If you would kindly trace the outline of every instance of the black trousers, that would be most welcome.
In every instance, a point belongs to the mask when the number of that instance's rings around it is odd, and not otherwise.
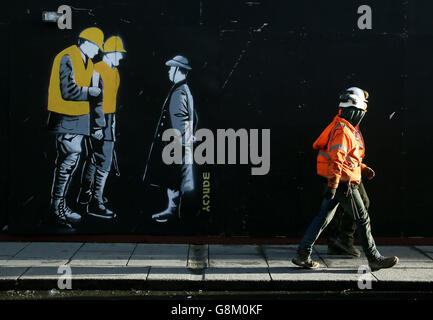
[[[353,244],[355,234],[356,230],[356,223],[352,215],[344,211],[343,206],[338,206],[337,210],[333,219],[328,227],[329,229],[329,239],[335,239],[339,238],[343,243]],[[365,207],[368,211],[370,205],[370,201],[364,186],[362,182],[361,182],[358,189],[363,202]]]

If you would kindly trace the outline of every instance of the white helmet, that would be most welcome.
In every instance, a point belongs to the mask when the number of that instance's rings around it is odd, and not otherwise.
[[[356,87],[352,87],[345,90],[341,93],[339,97],[340,101],[339,107],[341,108],[354,107],[361,110],[366,111],[367,109],[368,96],[369,96],[367,91],[361,89]]]

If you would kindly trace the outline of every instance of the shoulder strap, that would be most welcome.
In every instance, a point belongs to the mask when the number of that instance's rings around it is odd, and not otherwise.
[[[94,72],[92,76],[92,86],[95,87],[99,87],[99,83],[100,75],[98,72]]]

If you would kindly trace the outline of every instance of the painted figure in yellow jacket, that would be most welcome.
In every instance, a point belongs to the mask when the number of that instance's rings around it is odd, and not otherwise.
[[[104,36],[100,29],[92,27],[82,31],[79,36],[78,45],[73,45],[63,50],[55,57],[52,67],[48,95],[48,108],[49,113],[48,130],[56,135],[57,156],[51,195],[50,213],[56,223],[67,228],[72,228],[81,221],[81,216],[66,205],[66,198],[69,184],[74,173],[82,150],[81,145],[84,136],[89,136],[92,132],[101,132],[105,124],[102,108],[102,85],[99,75],[95,72],[92,60],[102,47]]]
[[[115,136],[115,116],[117,95],[120,81],[118,67],[120,60],[124,58],[126,51],[124,48],[122,40],[116,35],[107,39],[104,45],[103,60],[95,65],[95,71],[99,73],[101,77],[103,85],[103,97],[102,104],[106,125],[101,136],[91,135],[88,139],[89,156],[84,167],[81,184],[81,187],[78,199],[78,203],[86,207],[86,213],[95,217],[106,219],[112,219],[117,216],[114,212],[105,207],[103,199],[103,193],[107,178],[111,169],[113,160]]]

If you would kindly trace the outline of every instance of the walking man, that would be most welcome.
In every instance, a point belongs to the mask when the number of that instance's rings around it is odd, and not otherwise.
[[[361,253],[354,245],[354,240],[356,229],[356,223],[353,217],[349,212],[345,212],[343,206],[338,206],[335,214],[329,226],[330,230],[330,234],[328,238],[328,254],[337,255],[350,255],[354,257],[360,257]],[[370,201],[363,182],[361,181],[358,189],[362,200],[367,211],[368,212],[370,205]],[[374,177],[374,171],[367,171],[365,170],[360,172],[363,178],[370,180]],[[361,155],[365,154],[363,138],[358,126],[355,128],[359,131],[360,144],[359,148]]]
[[[193,98],[187,83],[187,78],[188,72],[192,69],[187,58],[179,55],[165,63],[169,68],[168,72],[169,80],[174,83],[165,101],[162,110],[155,134],[153,147],[149,155],[148,161],[143,179],[148,180],[151,184],[159,186],[166,189],[168,201],[167,208],[161,212],[151,215],[154,221],[163,223],[168,221],[168,219],[174,217],[176,212],[180,218],[180,206],[182,194],[194,189],[192,158],[192,150],[194,123],[194,105]],[[162,140],[163,134],[167,129],[176,129],[180,134],[183,155],[181,164],[172,164],[168,165],[162,162],[162,152],[167,143]]]
[[[371,233],[371,228],[368,213],[361,198],[358,188],[361,181],[361,171],[368,177],[374,177],[374,171],[362,163],[365,148],[361,142],[361,134],[357,128],[366,113],[368,93],[356,87],[352,87],[344,91],[340,96],[340,114],[335,117],[333,121],[322,133],[312,146],[320,151],[317,158],[317,174],[326,178],[327,182],[320,211],[308,228],[298,248],[297,255],[292,261],[296,265],[306,268],[314,269],[320,267],[320,263],[313,261],[310,257],[314,243],[331,220],[337,208],[341,204],[345,211],[353,215],[356,222],[358,235],[372,271],[394,266],[398,261],[398,257],[382,257],[377,249]]]
[[[93,134],[86,139],[89,156],[84,166],[80,190],[78,198],[78,203],[86,207],[86,213],[92,216],[104,219],[112,219],[117,216],[113,211],[105,207],[103,199],[103,193],[108,176],[112,167],[114,150],[115,136],[115,116],[117,101],[117,95],[120,82],[118,67],[126,52],[123,45],[122,39],[116,36],[112,36],[105,41],[103,51],[103,60],[95,64],[95,71],[99,73],[101,77],[103,85],[103,98],[102,105],[106,126],[99,134]],[[115,166],[117,171],[118,170],[116,161]]]
[[[105,126],[105,122],[101,105],[102,101],[101,85],[98,74],[94,72],[92,59],[102,48],[104,37],[103,32],[95,26],[82,31],[79,36],[78,45],[73,45],[63,50],[55,57],[52,68],[49,87],[48,100],[49,119],[48,130],[56,135],[57,158],[51,194],[50,213],[57,224],[70,229],[81,221],[81,216],[68,207],[65,200],[70,182],[75,171],[82,149],[81,144],[84,136],[90,136],[91,130],[98,133]]]

